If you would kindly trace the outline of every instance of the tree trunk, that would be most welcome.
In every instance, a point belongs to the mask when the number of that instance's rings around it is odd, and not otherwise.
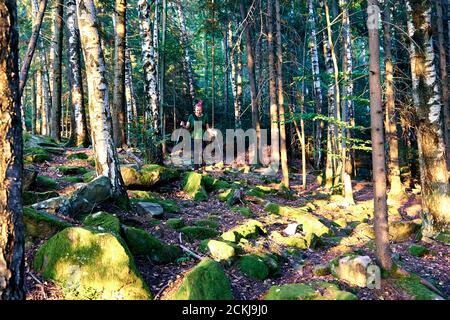
[[[283,82],[283,57],[281,27],[281,20],[280,7],[279,0],[275,0],[276,18],[276,22],[277,50],[277,60],[278,82],[278,107],[280,126],[280,148],[281,156],[282,178],[282,182],[285,188],[290,188],[289,179],[289,174],[287,154],[286,141],[285,111],[284,101]]]
[[[125,100],[125,48],[126,26],[126,10],[127,0],[115,0],[114,21],[114,31],[115,35],[114,40],[114,78],[113,109],[113,134],[115,145],[118,147],[122,147],[126,146],[126,137]]]
[[[87,147],[89,144],[89,139],[87,129],[87,122],[84,103],[84,93],[82,80],[81,51],[80,37],[77,19],[76,16],[76,0],[67,0],[67,19],[68,41],[68,53],[70,85],[71,105],[71,115],[73,120],[71,122],[71,134],[69,139],[70,143],[76,146],[83,146]]]
[[[36,99],[36,108],[37,112],[40,116],[38,117],[36,114],[36,134],[42,135],[42,129],[43,119],[45,115],[43,111],[44,105],[42,94],[42,72],[41,68],[38,68],[36,74],[36,81],[35,79],[36,85],[36,95],[35,93]]]
[[[101,46],[99,33],[97,27],[97,22],[96,13],[93,0],[77,0],[77,15],[81,41],[84,57],[86,64],[86,70],[89,98],[89,114],[90,118],[92,142],[95,155],[97,174],[109,177],[113,190],[114,197],[119,203],[128,205],[128,198],[125,190],[123,186],[123,182],[119,168],[119,161],[112,137],[111,118],[108,97],[108,85],[106,79],[106,72],[103,51]]]
[[[45,11],[47,4],[47,0],[41,0],[38,11],[33,22],[32,34],[28,46],[27,51],[23,60],[22,67],[20,73],[19,94],[19,98],[21,98],[27,81],[28,73],[33,57],[36,46],[39,36]]]
[[[403,190],[400,177],[399,159],[398,136],[397,131],[395,106],[393,64],[391,45],[391,5],[386,3],[384,10],[383,29],[384,27],[384,49],[385,71],[386,75],[385,84],[386,90],[385,94],[386,104],[386,116],[385,129],[389,147],[388,168],[388,179],[390,183],[390,188],[389,197],[397,198],[403,196]]]
[[[235,62],[235,50],[240,44],[234,42],[233,38],[232,21],[233,20],[229,19],[228,24],[228,39],[230,48],[229,57],[230,61],[229,62],[231,66],[231,81],[233,97],[234,113],[234,120],[235,128],[241,128],[241,102],[239,93],[238,76],[238,68]]]
[[[413,1],[414,6],[411,6],[411,1],[407,1],[408,15],[408,34],[415,41],[411,41],[411,65],[413,85],[413,102],[418,119],[417,130],[417,136],[419,151],[419,161],[420,165],[423,209],[426,216],[425,227],[427,235],[448,227],[450,219],[448,188],[448,173],[445,158],[445,147],[440,118],[442,102],[439,90],[439,81],[437,75],[435,63],[435,56],[433,46],[431,19],[431,2],[427,0]]]
[[[36,91],[37,93],[36,82],[36,74],[33,74],[32,79],[32,95],[31,93],[32,99],[32,128],[31,133],[34,135],[36,135],[37,129],[36,131],[37,117],[37,96]]]
[[[315,11],[313,5],[313,0],[308,0],[309,16],[309,20],[311,31],[309,43],[312,70],[313,82],[313,94],[315,102],[315,113],[321,116],[322,112],[323,97],[322,93],[320,77],[319,61],[317,45],[317,35],[315,17]],[[315,120],[314,151],[314,165],[316,169],[320,169],[322,162],[322,136],[323,132],[324,124],[323,120]]]
[[[61,136],[61,121],[62,103],[61,99],[62,93],[62,79],[61,75],[62,65],[63,30],[63,0],[55,0],[54,5],[54,30],[52,42],[53,42],[52,49],[52,58],[53,56],[52,65],[52,102],[50,128],[50,135],[55,141],[60,142]]]
[[[137,146],[137,139],[134,137],[132,137],[132,129],[137,129],[137,123],[138,116],[136,108],[136,103],[134,89],[133,84],[132,71],[132,67],[130,54],[130,50],[128,46],[126,46],[125,59],[125,88],[127,119],[127,145],[132,146],[130,145]]]
[[[162,137],[165,137],[166,128],[164,118],[165,120],[165,113],[164,108],[165,100],[164,92],[165,94],[165,72],[166,68],[165,63],[165,56],[167,25],[167,0],[162,0],[162,25],[161,46],[160,69],[160,107],[161,129]],[[163,158],[167,153],[167,149],[166,144],[164,139],[162,147]]]
[[[386,270],[391,270],[392,265],[389,239],[386,188],[385,156],[383,130],[383,118],[381,88],[380,75],[380,53],[378,25],[379,19],[379,9],[377,0],[368,0],[368,20],[367,22],[369,34],[369,74],[371,131],[374,196],[374,224],[376,248],[376,254],[382,268]]]
[[[0,153],[0,300],[21,300],[25,298],[24,285],[24,235],[22,201],[22,172],[23,168],[22,151],[23,147],[19,91],[18,44],[19,39],[16,1],[10,0],[0,1],[0,86],[1,90],[0,99]]]
[[[224,86],[223,90],[224,94],[224,101],[226,118],[227,122],[226,123],[228,124],[229,99],[229,71],[228,50],[228,40],[227,42],[228,32],[224,30],[223,42],[224,64],[223,75],[224,73]]]

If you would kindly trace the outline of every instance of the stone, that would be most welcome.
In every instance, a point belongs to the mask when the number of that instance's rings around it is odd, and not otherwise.
[[[368,256],[362,256],[348,255],[348,256],[337,258],[330,263],[331,274],[337,278],[346,282],[352,285],[363,287],[367,286],[367,269],[372,263],[372,259]]]
[[[297,223],[292,223],[288,225],[283,231],[286,235],[291,236],[295,234],[296,234],[298,225],[300,225]]]
[[[224,240],[232,242],[237,243],[242,239],[254,238],[267,233],[266,229],[262,223],[256,220],[247,220],[241,225],[237,226],[222,234],[221,237]]]
[[[313,267],[313,274],[316,276],[325,276],[330,274],[330,267],[327,265],[322,264],[318,264]]]
[[[60,286],[65,299],[114,300],[152,299],[152,295],[137,270],[132,256],[117,237],[110,233],[100,233],[80,227],[67,228],[55,235],[40,247],[34,258],[34,269],[42,274],[44,279],[53,281]]]
[[[422,284],[422,281],[420,277],[412,273],[404,275],[398,275],[394,282],[397,287],[403,290],[410,295],[412,299],[417,300],[444,300],[444,298],[429,289],[429,288]]]
[[[71,195],[70,200],[73,215],[76,217],[84,213],[89,213],[93,210],[95,206],[111,198],[112,194],[112,188],[109,177],[104,176],[100,176],[88,183],[82,186]]]
[[[235,258],[236,252],[235,247],[230,244],[226,242],[214,240],[204,240],[201,245],[204,249],[204,251],[207,251],[214,260],[219,261],[230,261],[234,256]]]
[[[420,228],[420,224],[419,224],[414,221],[395,221],[389,223],[389,234],[390,240],[394,241],[395,242],[402,242],[408,240],[418,232]]]
[[[122,177],[124,182],[125,186],[130,189],[137,189],[142,190],[151,188],[159,184],[166,183],[178,179],[180,175],[178,171],[167,167],[154,164],[147,165],[143,165],[140,170],[133,166],[122,165],[120,168]]]
[[[71,204],[68,198],[64,196],[58,196],[60,197],[56,197],[45,200],[32,205],[32,208],[38,211],[44,211],[51,214],[59,214],[64,215],[66,216],[71,214],[72,210]]]
[[[33,208],[25,207],[23,210],[23,218],[25,230],[25,236],[34,240],[37,239],[44,239],[48,238],[53,235],[57,232],[71,226],[72,224],[56,216],[42,211],[38,211]]]
[[[156,203],[162,206],[165,212],[172,213],[179,213],[181,210],[175,201],[171,199],[165,199],[159,194],[155,192],[144,191],[140,190],[129,190],[128,193],[131,198],[130,200],[133,202],[151,202]]]
[[[58,197],[59,195],[58,193],[54,191],[42,192],[38,192],[24,191],[22,195],[23,203],[24,206],[26,206],[34,204],[41,201],[48,200],[48,199]]]
[[[58,166],[57,168],[60,173],[67,175],[82,175],[87,173],[88,171],[85,167],[75,166],[70,166],[72,167],[66,166]]]
[[[235,207],[231,209],[234,212],[236,212],[247,218],[249,218],[253,217],[253,213],[249,208],[243,207]]]
[[[226,274],[219,263],[209,258],[205,258],[185,275],[180,283],[165,299],[170,300],[229,300],[233,299],[230,282]]]
[[[219,233],[217,231],[208,227],[192,226],[185,226],[178,231],[182,233],[187,237],[187,239],[191,241],[196,240],[204,240],[210,238],[216,237]]]
[[[177,230],[185,226],[185,225],[183,220],[178,218],[171,218],[166,221],[166,225],[167,225],[172,228],[172,229]]]
[[[275,231],[271,232],[270,237],[275,243],[286,246],[304,250],[309,248],[310,244],[305,238],[297,234],[291,236],[285,237],[278,232]]]
[[[78,153],[74,153],[70,154],[67,158],[69,160],[79,159],[80,160],[86,160],[90,157],[85,153],[84,152],[80,152]]]
[[[248,277],[258,280],[263,280],[269,277],[269,268],[263,258],[257,255],[252,254],[248,255],[242,256],[239,262],[239,267],[242,272]]]
[[[137,212],[141,215],[149,215],[156,218],[162,216],[164,212],[163,207],[160,205],[156,203],[148,202],[139,202],[137,203],[136,204],[136,208]]]
[[[208,199],[208,195],[202,183],[202,176],[200,173],[194,172],[187,172],[184,177],[182,185],[183,189],[190,198],[196,201],[205,201]]]
[[[264,296],[264,300],[357,300],[357,298],[354,294],[340,290],[338,286],[334,284],[325,282],[315,282],[317,283],[305,284],[299,283],[293,284],[289,284],[278,286],[272,286]]]
[[[111,232],[117,235],[121,234],[120,233],[120,223],[119,219],[115,216],[109,213],[104,211],[100,211],[89,215],[84,219],[84,226],[87,226],[95,228],[100,231],[104,231]]]
[[[408,249],[408,251],[412,256],[421,257],[429,253],[429,250],[425,247],[420,245],[412,244]]]
[[[35,185],[36,184],[36,180],[38,173],[36,170],[26,168],[26,169],[23,170],[23,177],[22,179],[23,191],[28,191],[32,189]]]
[[[50,178],[45,176],[38,176],[36,179],[36,184],[37,188],[44,190],[56,190],[59,188],[57,182]]]

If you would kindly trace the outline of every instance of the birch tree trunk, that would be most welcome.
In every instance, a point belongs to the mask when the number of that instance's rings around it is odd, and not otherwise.
[[[411,41],[411,66],[413,86],[413,102],[418,119],[417,132],[422,193],[422,203],[425,216],[426,233],[433,233],[448,227],[450,219],[448,188],[448,173],[445,158],[445,147],[440,118],[442,103],[439,86],[439,82],[436,70],[435,57],[433,46],[431,19],[431,0],[420,0],[412,2],[408,0],[407,4],[408,16],[408,34],[415,41]]]
[[[50,128],[50,135],[55,141],[60,142],[61,136],[61,121],[62,103],[61,99],[62,91],[62,79],[61,75],[62,65],[63,30],[63,9],[64,7],[63,0],[54,0],[54,32],[52,42],[53,42],[52,49],[53,54],[52,67],[52,102]]]
[[[226,117],[226,122],[228,126],[228,122],[229,116],[228,118],[229,104],[229,71],[228,40],[228,29],[227,25],[224,29],[223,34],[223,44],[224,62],[224,66],[223,70],[224,78],[223,86],[225,111]]]
[[[24,235],[22,201],[22,174],[23,166],[22,157],[23,151],[20,100],[18,93],[19,89],[18,44],[19,39],[16,1],[10,0],[0,1],[0,129],[0,254],[0,300],[21,300],[25,298],[24,285]]]
[[[388,179],[390,183],[390,188],[389,197],[398,198],[404,195],[400,177],[399,158],[398,136],[397,131],[395,106],[393,64],[391,45],[391,4],[386,3],[384,10],[383,26],[384,30],[384,49],[385,71],[386,75],[385,84],[386,90],[385,94],[386,104],[386,119],[385,123],[386,137],[388,141],[389,148],[388,167]]]
[[[229,59],[230,59],[229,63],[231,66],[231,81],[233,97],[234,115],[234,120],[235,128],[241,128],[241,102],[239,93],[238,76],[238,68],[235,61],[235,48],[241,45],[236,43],[235,43],[233,38],[232,21],[233,20],[229,19],[228,24],[228,40],[230,49],[229,54]]]
[[[287,157],[286,138],[285,113],[284,99],[283,86],[283,58],[281,26],[281,22],[280,5],[279,0],[275,0],[276,18],[276,22],[277,50],[277,60],[278,82],[278,107],[280,126],[280,148],[281,156],[282,178],[282,182],[285,188],[290,188],[289,177],[288,161]]]
[[[385,158],[383,127],[383,119],[380,70],[380,52],[378,25],[380,11],[377,0],[368,0],[368,9],[367,7],[368,19],[367,23],[369,35],[369,75],[370,97],[370,109],[371,127],[372,149],[373,179],[374,191],[374,223],[376,250],[377,257],[382,268],[386,270],[390,270],[392,266],[391,255],[389,244],[389,237],[387,207]]]
[[[132,67],[130,53],[130,49],[126,45],[125,58],[125,89],[127,120],[127,145],[132,146],[137,144],[135,137],[132,137],[132,128],[137,129],[137,120],[138,116],[136,106],[136,102],[133,84],[132,71]]]
[[[90,118],[92,142],[96,161],[96,169],[97,175],[101,175],[109,177],[113,190],[114,197],[120,204],[128,206],[128,198],[124,188],[119,166],[119,161],[112,137],[111,119],[108,96],[108,85],[106,79],[106,72],[103,52],[97,27],[97,23],[96,12],[93,0],[76,0],[77,16],[80,33],[81,43],[86,64],[86,70],[89,98],[89,114]]]
[[[313,81],[313,94],[315,101],[315,113],[320,115],[322,112],[323,99],[321,85],[320,76],[319,61],[317,45],[317,36],[315,16],[315,12],[313,2],[313,0],[308,0],[309,20],[311,34],[310,35],[309,45],[311,61]],[[322,120],[318,120],[315,122],[314,143],[314,165],[316,169],[320,169],[322,162],[322,143],[321,145],[324,123]]]
[[[36,117],[36,134],[42,135],[42,126],[44,114],[43,111],[44,106],[42,94],[42,72],[41,68],[37,68],[36,76],[35,80],[36,92],[35,90],[36,102],[36,108],[37,112]],[[38,118],[37,114],[41,115]]]
[[[125,49],[126,27],[126,10],[127,0],[115,0],[114,22],[114,78],[113,109],[113,134],[115,145],[118,147],[125,147],[127,141],[126,137],[125,100]]]
[[[69,74],[70,80],[71,112],[72,119],[71,124],[71,134],[69,139],[70,143],[76,146],[83,146],[87,147],[89,144],[89,139],[87,129],[87,122],[84,103],[84,93],[82,80],[81,59],[81,50],[80,37],[76,13],[76,0],[67,0],[67,15],[68,45]]]

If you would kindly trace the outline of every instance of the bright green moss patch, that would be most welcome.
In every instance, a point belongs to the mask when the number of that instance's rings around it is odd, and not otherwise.
[[[243,207],[235,207],[231,209],[234,212],[236,212],[240,214],[245,217],[249,218],[253,217],[253,213],[249,208]]]
[[[183,220],[178,218],[171,218],[166,221],[166,225],[167,225],[172,228],[172,229],[177,230],[181,228],[185,225]]]
[[[45,212],[39,212],[32,208],[25,207],[23,210],[23,216],[26,236],[35,239],[47,238],[49,237],[58,231],[71,226],[71,224],[61,219],[56,216],[49,214]]]
[[[45,161],[50,161],[52,158],[50,154],[44,148],[36,147],[25,147],[24,150],[24,160],[28,162],[37,163],[41,163]]]
[[[202,177],[202,183],[206,191],[210,192],[213,191],[230,188],[231,186],[229,182],[219,179],[215,178],[208,174],[204,174]]]
[[[50,178],[45,176],[38,176],[36,179],[36,184],[39,189],[48,190],[56,190],[58,189],[58,185],[57,182]]]
[[[230,261],[236,254],[236,248],[230,243],[215,240],[211,240],[207,239],[202,241],[198,249],[203,252],[208,252],[214,260],[219,261]]]
[[[61,180],[65,182],[74,183],[79,183],[84,182],[84,181],[83,177],[73,176],[70,176],[66,177],[62,177]]]
[[[401,276],[395,280],[395,285],[400,288],[404,290],[411,296],[416,300],[440,300],[441,298],[436,294],[422,284],[420,279],[416,274],[411,274],[408,276]]]
[[[194,220],[194,225],[197,226],[201,227],[205,227],[217,230],[220,226],[220,224],[214,221],[210,220],[196,220],[195,222]]]
[[[290,247],[298,248],[303,250],[308,248],[309,246],[308,241],[304,238],[298,235],[288,236],[286,237],[282,235],[278,232],[277,231],[273,231],[270,235],[271,239],[276,243],[280,245],[284,245]]]
[[[414,256],[419,257],[421,257],[428,253],[430,251],[425,247],[420,245],[412,244],[408,249],[409,253]]]
[[[57,192],[53,191],[44,192],[40,192],[25,191],[22,195],[23,201],[23,205],[29,205],[46,200],[52,198],[60,196]]]
[[[221,235],[221,239],[228,241],[238,243],[241,239],[254,238],[258,237],[259,235],[263,235],[267,233],[267,231],[262,223],[256,220],[247,220],[245,223],[229,230]]]
[[[202,240],[215,237],[219,234],[218,233],[217,231],[208,227],[192,226],[188,226],[181,228],[179,231],[183,233],[189,240]]]
[[[95,179],[97,177],[97,173],[94,171],[90,171],[86,173],[83,176],[83,182],[88,183]]]
[[[58,166],[57,168],[62,174],[73,175],[82,175],[87,173],[88,171],[86,168],[78,166]]]
[[[131,190],[130,189],[129,193],[132,202],[151,202],[156,203],[162,206],[165,212],[168,212],[177,213],[181,211],[180,208],[174,200],[170,199],[164,199],[158,194],[154,192]]]
[[[268,267],[262,258],[256,255],[246,255],[241,258],[239,263],[239,267],[242,272],[247,276],[254,279],[261,280],[266,279],[269,275],[269,269]]]
[[[124,181],[125,186],[133,188],[149,188],[158,184],[172,181],[179,178],[180,175],[178,171],[167,167],[153,164],[141,166],[140,170],[130,166],[121,166],[120,170]]]
[[[325,282],[315,282],[317,283],[305,284],[290,284],[278,286],[272,286],[265,295],[264,299],[267,300],[357,300],[357,297],[352,293],[340,290],[338,286],[334,284]]]
[[[171,262],[175,261],[183,255],[181,248],[177,246],[167,244],[157,239],[146,231],[142,229],[130,227],[124,227],[124,237],[126,241],[128,246],[133,254],[140,255],[145,255],[150,257],[153,262],[162,264]]]
[[[435,240],[439,241],[443,243],[448,244],[450,245],[450,234],[444,233],[439,233],[435,238]]]
[[[86,160],[90,157],[85,153],[81,152],[82,153],[74,153],[70,154],[67,158],[69,160],[79,159],[80,160]]]
[[[208,258],[203,260],[185,275],[181,283],[167,298],[169,300],[229,300],[233,299],[230,282],[227,276],[218,262]]]
[[[190,197],[196,201],[206,201],[208,198],[208,194],[207,194],[205,189],[202,184],[202,175],[196,172],[187,172],[184,176],[182,185],[184,190],[189,196]]]
[[[218,197],[219,201],[225,202],[233,195],[234,191],[233,189],[228,189],[218,194]]]
[[[110,233],[98,233],[87,229],[75,227],[65,229],[51,238],[37,251],[34,261],[35,270],[42,273],[45,279],[54,281],[61,286],[65,299],[125,300],[132,299],[152,299],[151,294],[135,267],[133,257],[114,235]]]
[[[120,233],[120,223],[119,219],[115,216],[109,213],[102,211],[96,213],[90,214],[84,219],[84,225],[87,226],[94,227],[100,231],[107,231],[112,232],[117,235],[121,234]]]

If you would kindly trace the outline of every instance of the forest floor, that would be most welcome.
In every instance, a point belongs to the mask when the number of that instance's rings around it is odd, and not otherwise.
[[[321,276],[315,274],[313,270],[315,266],[328,264],[331,260],[350,250],[361,255],[366,255],[375,260],[373,240],[368,239],[347,245],[342,244],[346,236],[341,234],[332,241],[325,241],[318,246],[299,251],[295,254],[286,254],[286,246],[274,244],[270,237],[260,237],[241,244],[247,253],[253,250],[262,250],[275,253],[285,257],[281,262],[279,275],[265,280],[256,280],[249,278],[241,272],[237,263],[225,265],[224,269],[230,280],[234,298],[238,300],[262,299],[271,286],[295,283],[308,283],[319,280],[338,284],[341,289],[354,293],[360,299],[390,300],[403,299],[413,299],[410,293],[395,285],[392,279],[382,279],[382,289],[357,288],[337,279],[330,274]],[[169,244],[181,244],[200,256],[205,256],[199,249],[199,240],[189,241],[180,233],[165,223],[171,218],[180,218],[189,226],[197,220],[215,218],[220,234],[248,219],[239,213],[234,211],[224,202],[218,201],[217,192],[210,192],[208,201],[194,202],[182,190],[180,179],[171,183],[154,189],[162,198],[174,199],[182,210],[178,213],[165,213],[162,219],[148,219],[138,215],[135,210],[125,211],[109,203],[100,205],[95,209],[107,211],[119,217],[122,222],[136,225]],[[436,241],[424,242],[411,237],[405,241],[393,242],[391,247],[397,264],[403,269],[416,274],[433,285],[445,299],[450,297],[450,246]],[[302,207],[313,204],[314,209],[312,213],[317,217],[329,221],[337,217],[337,213],[352,214],[352,206],[348,207],[344,206],[339,196],[330,197],[317,183],[314,175],[307,175],[307,188],[303,189],[301,185],[302,178],[298,169],[294,167],[290,176],[292,193],[289,197],[283,197],[281,193],[267,194],[264,200],[290,207]],[[146,256],[134,256],[137,266],[142,276],[148,285],[155,299],[163,299],[180,280],[184,274],[198,263],[198,259],[187,253],[185,257],[176,262],[162,265],[153,264]],[[52,160],[39,164],[31,164],[40,174],[54,179],[58,184],[57,192],[61,195],[69,194],[79,187],[79,183],[68,181],[55,167],[59,165],[81,166],[93,171],[92,164],[86,160],[68,160],[67,156],[75,152],[82,152],[92,156],[92,149],[68,148],[65,155],[53,156]],[[27,299],[60,299],[61,295],[58,285],[43,279],[41,275],[33,270],[32,263],[35,252],[44,243],[45,239],[26,246],[26,277]],[[260,221],[265,225],[269,233],[275,231],[282,233],[290,222],[283,217],[275,217],[264,210],[264,202],[246,202],[240,206],[248,207],[253,214],[252,219]],[[277,182],[272,183],[256,172],[245,173],[237,171],[217,170],[207,172],[218,178],[225,178],[237,181],[244,181],[247,187],[263,185],[276,190],[278,186]],[[407,190],[407,197],[393,205],[398,211],[400,221],[411,221],[421,217],[420,193],[416,190]],[[372,183],[367,181],[353,181],[354,195],[356,207],[373,202]],[[408,249],[414,243],[419,243],[428,249],[428,253],[420,257],[411,255]],[[372,222],[370,217],[367,221],[371,226]]]

